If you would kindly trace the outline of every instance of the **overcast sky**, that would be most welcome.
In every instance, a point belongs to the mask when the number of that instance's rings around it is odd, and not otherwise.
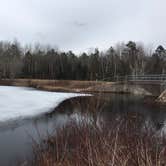
[[[100,49],[104,49],[118,42],[132,40],[142,42],[148,45],[153,45],[154,47],[159,44],[166,46],[166,0],[0,0],[0,40],[11,40],[16,39],[24,44],[39,42],[43,44],[49,44],[53,46],[57,45],[62,50],[84,51],[91,47],[99,47]]]

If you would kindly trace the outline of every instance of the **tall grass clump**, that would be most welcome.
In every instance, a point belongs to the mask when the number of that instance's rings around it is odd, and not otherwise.
[[[160,136],[151,128],[142,124],[142,118],[140,117],[124,115],[111,121],[108,123],[101,122],[99,128],[99,124],[92,123],[84,118],[79,121],[72,120],[62,127],[57,130],[55,134],[46,140],[42,141],[42,143],[35,148],[32,160],[29,163],[30,165],[35,166],[161,166],[166,165],[166,145],[165,138]]]

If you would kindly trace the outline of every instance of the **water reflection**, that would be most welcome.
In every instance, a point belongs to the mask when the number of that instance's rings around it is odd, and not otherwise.
[[[133,121],[139,121],[140,125],[144,125],[145,123],[152,126],[156,130],[161,130],[165,131],[166,107],[159,106],[150,102],[151,98],[147,103],[145,98],[138,96],[110,94],[99,95],[95,95],[94,97],[79,97],[75,99],[68,100],[59,105],[59,107],[55,109],[55,111],[50,114],[35,118],[17,121],[10,123],[0,125],[0,165],[14,165],[13,162],[17,159],[31,157],[32,145],[34,142],[39,143],[42,139],[46,139],[50,135],[56,132],[56,129],[62,126],[68,122],[72,119],[80,120],[80,117],[84,118],[85,116],[89,116],[89,123],[92,119],[92,117],[96,117],[96,113],[98,115],[98,119],[94,119],[99,126],[103,120],[105,124],[106,123],[111,123],[117,120],[121,117],[127,118]]]

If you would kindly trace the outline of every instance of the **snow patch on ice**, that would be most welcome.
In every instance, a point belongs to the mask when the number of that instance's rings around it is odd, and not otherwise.
[[[29,88],[17,87],[0,86],[0,122],[4,122],[14,120],[26,118],[28,118],[40,115],[51,111],[55,108],[62,102],[67,99],[80,96],[86,96],[85,94],[67,93],[63,93],[51,92],[41,91]]]

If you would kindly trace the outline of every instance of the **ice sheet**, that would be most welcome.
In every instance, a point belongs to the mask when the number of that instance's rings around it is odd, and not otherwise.
[[[51,92],[41,91],[29,88],[18,87],[0,86],[0,122],[3,122],[11,120],[16,120],[22,118],[27,118],[37,116],[51,111],[55,108],[62,102],[67,99],[80,96],[85,96],[84,94],[66,93],[61,93]]]

